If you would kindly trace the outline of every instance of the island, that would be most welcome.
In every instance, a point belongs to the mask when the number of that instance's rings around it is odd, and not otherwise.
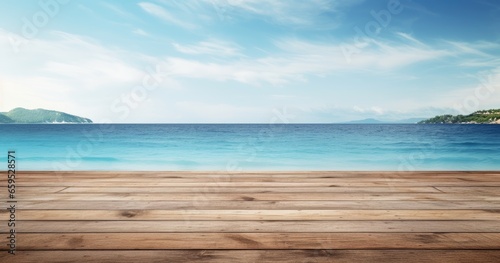
[[[51,110],[41,109],[37,109],[31,110],[19,107],[12,110],[8,112],[0,112],[0,124],[59,124],[66,123],[70,124],[77,123],[79,124],[84,123],[94,123],[90,119],[77,116],[62,112],[55,111]]]
[[[418,122],[420,124],[500,124],[500,109],[491,109],[489,110],[480,110],[468,115],[441,115],[425,120]]]

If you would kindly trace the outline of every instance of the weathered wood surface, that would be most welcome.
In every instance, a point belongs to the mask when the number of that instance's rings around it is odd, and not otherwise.
[[[16,213],[17,253],[14,257],[6,252],[8,246],[1,246],[0,262],[408,262],[500,262],[500,172],[254,172],[231,174],[217,172],[18,172]],[[10,214],[3,208],[0,212],[0,220],[6,223]],[[7,191],[0,195],[3,203],[7,205]],[[5,189],[7,176],[0,178],[0,185]],[[6,228],[1,227],[2,236],[7,237]]]

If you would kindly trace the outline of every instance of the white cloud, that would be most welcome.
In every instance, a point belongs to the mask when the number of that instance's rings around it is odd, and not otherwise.
[[[430,61],[446,57],[452,54],[444,49],[407,45],[393,45],[385,43],[377,43],[377,50],[366,52],[367,54],[362,53],[358,58],[354,58],[355,64],[357,60],[363,62],[369,61],[373,64],[377,64],[383,68],[395,68],[412,64],[424,61]]]
[[[170,12],[168,11],[164,8],[158,5],[151,3],[146,2],[142,2],[138,4],[142,9],[148,13],[169,23],[182,27],[186,29],[191,29],[191,30],[196,28],[196,26],[190,23],[186,22],[181,19],[178,18]]]
[[[485,49],[493,48],[497,48],[497,50],[500,46],[500,45],[496,44],[497,45],[487,45],[489,44],[484,42],[482,43],[468,43],[462,42],[448,41],[444,41],[451,46],[459,52],[463,54],[470,54],[484,57],[488,57],[492,56],[488,54],[483,51]]]
[[[495,108],[500,108],[500,67],[479,73],[476,76],[472,76],[477,84],[452,90],[434,100],[432,103],[438,105],[446,105],[454,109],[456,113],[467,114],[477,110]]]
[[[396,35],[403,39],[411,42],[420,46],[424,46],[425,47],[426,45],[411,35],[407,33],[401,32],[397,32]]]
[[[493,66],[500,66],[500,58],[493,58],[481,59],[476,57],[465,60],[462,60],[462,61],[458,63],[458,65],[466,67],[477,67],[490,68]]]
[[[256,119],[263,119],[268,112],[264,109],[260,108],[226,104],[224,103],[215,103],[215,104],[192,101],[180,101],[175,104],[176,111],[182,113],[182,119],[191,121],[192,122],[206,122],[206,121],[223,123],[229,120],[238,123],[255,122]]]
[[[150,36],[150,34],[143,30],[138,28],[135,29],[131,32],[137,35],[148,37]]]
[[[240,50],[239,46],[233,43],[223,41],[215,39],[210,39],[205,41],[200,42],[194,45],[182,45],[177,43],[173,43],[174,48],[178,51],[182,53],[194,55],[207,55],[228,57],[229,56],[241,56]]]
[[[189,122],[249,122],[263,120],[277,100],[270,99],[271,102],[249,101],[249,106],[239,105],[234,96],[228,96],[227,101],[223,102],[209,95],[195,95],[202,89],[208,88],[217,91],[218,87],[231,88],[232,83],[221,84],[216,82],[239,82],[241,87],[258,86],[244,91],[257,90],[252,97],[269,96],[263,90],[273,89],[284,94],[303,84],[304,93],[289,93],[298,96],[285,102],[299,107],[312,109],[308,112],[302,111],[297,121],[331,121],[341,118],[361,119],[365,116],[385,118],[396,115],[392,109],[398,108],[396,102],[377,100],[375,105],[370,102],[371,98],[357,98],[352,91],[336,82],[338,75],[361,76],[366,72],[386,78],[397,73],[405,67],[416,63],[446,58],[452,59],[446,63],[460,62],[464,55],[460,48],[447,49],[446,43],[433,47],[406,35],[407,43],[372,42],[348,64],[338,43],[313,42],[296,39],[283,39],[275,42],[276,51],[257,57],[244,54],[244,49],[230,42],[210,39],[191,45],[176,45],[178,51],[185,54],[200,55],[210,55],[210,57],[151,57],[110,46],[105,46],[90,38],[62,32],[47,32],[47,38],[38,38],[26,43],[19,53],[14,53],[8,38],[12,33],[0,29],[0,96],[0,110],[9,110],[14,107],[45,108],[64,111],[98,120],[110,117],[110,106],[114,99],[120,98],[139,85],[148,65],[158,65],[162,67],[161,77],[165,80],[159,89],[150,94],[143,104],[133,110],[127,122],[154,121]],[[435,100],[424,101],[411,98],[407,99],[418,104],[399,107],[407,115],[417,112],[418,107],[429,107],[435,105],[449,109],[475,92],[474,87],[448,94],[444,93],[434,94]],[[308,81],[317,76],[327,79],[337,90],[319,94],[307,93]],[[493,95],[481,101],[481,106],[500,105],[499,96]],[[468,43],[480,51],[492,48],[490,43]],[[328,95],[343,107],[339,109],[329,105],[325,99]],[[196,79],[208,80],[205,85],[197,86],[189,85],[181,86],[186,83],[199,83]],[[490,73],[494,83],[500,83],[498,70]],[[302,98],[300,94],[308,94],[312,100]],[[384,94],[373,94],[383,99]],[[324,103],[325,107],[314,107]],[[361,92],[366,89],[357,87]],[[357,104],[363,107],[351,107]],[[176,90],[171,87],[182,87]]]
[[[449,49],[453,52],[455,57],[459,60],[456,64],[465,67],[475,67],[492,68],[500,66],[500,59],[496,53],[500,50],[500,44],[486,41],[466,42],[447,41],[443,41],[444,44],[449,46]]]
[[[0,50],[0,55],[3,59],[0,63],[0,80],[2,84],[3,96],[0,106],[3,111],[9,110],[15,107],[40,108],[59,110],[91,118],[95,120],[117,117],[114,113],[110,111],[110,106],[113,100],[131,91],[134,87],[141,85],[143,76],[147,74],[141,65],[150,65],[150,60],[143,55],[129,52],[111,47],[105,47],[96,43],[91,39],[76,35],[59,32],[48,32],[50,39],[34,39],[26,43],[23,48],[17,54],[12,49],[4,48]],[[12,33],[0,29],[0,46],[6,46],[10,45],[8,38]],[[167,74],[163,78],[168,79]]]
[[[321,23],[321,15],[326,12],[330,13],[329,17],[330,21],[335,18],[331,13],[336,12],[339,6],[352,5],[362,1],[325,0],[294,1],[280,0],[269,1],[265,0],[201,0],[211,4],[215,9],[221,18],[225,17],[244,16],[248,14],[256,15],[264,18],[269,21],[273,21],[281,24],[305,26],[318,26],[323,27],[327,24]],[[331,22],[327,25],[331,27]]]
[[[319,66],[324,65],[329,65],[328,68],[333,70],[352,69],[360,69],[364,68],[373,69],[395,69],[403,66],[425,61],[434,60],[450,54],[443,49],[432,49],[426,46],[422,47],[401,43],[390,43],[373,40],[371,45],[359,50],[351,56],[348,60],[343,50],[343,46],[335,43],[329,44],[317,43],[295,40],[287,40],[278,42],[278,46],[287,51],[298,54],[303,58],[309,58],[309,61]]]
[[[379,115],[383,115],[386,111],[380,107],[376,106],[369,107],[367,108],[363,108],[358,106],[354,106],[353,109],[355,112],[364,113],[375,114]]]
[[[131,81],[138,80],[145,73],[126,63],[115,58],[101,59],[95,59],[89,58],[88,60],[80,61],[61,62],[49,61],[42,70],[49,73],[63,77],[67,77],[75,79],[79,79],[90,88],[94,85],[97,79],[102,84],[114,85],[126,83],[130,83]]]
[[[108,2],[102,2],[101,5],[107,8],[117,14],[125,18],[129,19],[138,20],[138,18],[133,14],[126,11],[120,7],[116,5],[112,4]]]
[[[275,43],[281,51],[259,58],[243,58],[224,61],[211,61],[180,58],[167,58],[165,66],[173,73],[182,77],[209,79],[219,81],[225,81],[229,80],[256,85],[267,83],[275,85],[279,85],[293,81],[303,81],[307,79],[306,75],[327,75],[332,73],[361,70],[375,70],[398,69],[402,67],[424,61],[431,61],[451,54],[444,50],[434,50],[428,47],[419,47],[405,44],[391,45],[384,43],[378,43],[373,47],[368,48],[348,62],[345,57],[339,44],[316,43],[298,40],[282,40]],[[186,53],[215,52],[215,48],[210,49],[200,45],[188,47],[176,47]],[[227,54],[227,49],[222,51]]]
[[[219,63],[207,62],[178,58],[168,58],[165,62],[165,67],[175,75],[187,78],[198,78],[219,81],[224,81],[231,80],[247,84],[256,85],[263,83],[269,83],[275,85],[283,84],[292,79],[301,79],[295,74],[300,74],[305,72],[298,72],[292,68],[287,69],[283,63],[289,62],[281,59],[272,59],[244,60],[240,62],[227,62]]]

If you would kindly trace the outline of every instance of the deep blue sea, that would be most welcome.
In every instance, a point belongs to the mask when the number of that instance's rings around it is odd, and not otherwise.
[[[425,170],[500,170],[500,125],[463,125],[329,124],[114,124],[50,125],[0,125],[0,148],[3,166],[0,170],[6,170],[7,152],[13,149],[16,153],[17,169],[24,170],[216,170],[229,172],[255,170],[381,170],[402,171]]]

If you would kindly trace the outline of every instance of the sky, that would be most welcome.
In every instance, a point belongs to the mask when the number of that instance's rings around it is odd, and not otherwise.
[[[16,107],[52,109],[90,118],[95,122],[134,123],[326,123],[373,118],[384,120],[431,117],[440,114],[468,114],[478,109],[500,108],[500,2],[493,0],[275,0],[145,0],[139,1],[81,0],[0,1],[0,111],[8,111]]]

